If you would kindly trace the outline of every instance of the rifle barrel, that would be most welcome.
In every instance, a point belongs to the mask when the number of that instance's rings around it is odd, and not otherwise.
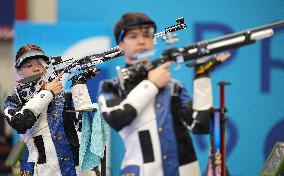
[[[274,29],[279,27],[284,26],[284,20],[280,21],[269,24],[254,28],[248,29],[244,31],[230,34],[224,36],[209,40],[205,40],[192,45],[186,46],[179,49],[179,50],[184,58],[185,62],[186,61],[193,59],[197,59],[201,57],[213,54],[220,52],[226,51],[231,49],[235,49],[243,46],[255,43],[258,40],[265,39],[263,38],[271,37],[274,33]]]

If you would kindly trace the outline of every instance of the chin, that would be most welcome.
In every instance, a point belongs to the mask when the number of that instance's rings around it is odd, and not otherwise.
[[[126,61],[126,63],[131,64],[137,61],[137,59],[135,58],[128,58]]]

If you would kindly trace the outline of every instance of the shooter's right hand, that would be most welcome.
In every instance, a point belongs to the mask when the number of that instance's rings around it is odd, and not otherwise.
[[[154,69],[149,71],[148,74],[148,80],[152,81],[158,88],[161,88],[165,86],[170,82],[172,77],[171,76],[170,72],[168,71],[168,67],[173,63],[169,61],[165,63]]]
[[[64,73],[64,71],[62,71],[54,80],[48,83],[43,84],[43,89],[49,90],[53,92],[55,96],[59,94],[63,91],[63,86],[60,79],[61,79],[61,78]]]

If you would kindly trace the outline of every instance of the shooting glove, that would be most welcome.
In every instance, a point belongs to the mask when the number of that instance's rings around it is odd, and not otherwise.
[[[202,63],[198,64],[195,65],[194,70],[195,79],[197,78],[204,77],[208,77],[210,72],[212,72],[217,66],[221,64],[222,63],[218,61],[217,62],[216,57],[211,57],[213,58],[210,58],[206,61]]]

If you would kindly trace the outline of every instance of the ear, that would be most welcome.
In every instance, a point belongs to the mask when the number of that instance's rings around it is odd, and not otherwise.
[[[17,74],[21,77],[22,75],[23,77],[23,75],[20,69],[16,69]]]
[[[118,46],[120,51],[124,51],[124,46],[123,42],[119,42]]]

